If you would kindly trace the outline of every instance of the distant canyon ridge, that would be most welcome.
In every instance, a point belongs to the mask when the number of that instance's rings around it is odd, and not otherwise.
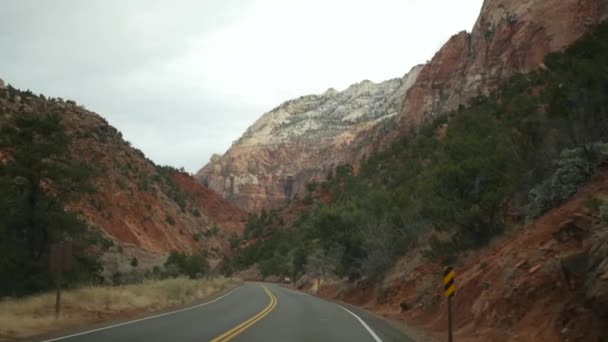
[[[308,182],[324,179],[329,171],[341,164],[348,163],[356,166],[359,161],[418,127],[424,122],[455,109],[477,95],[488,93],[516,73],[528,73],[542,66],[543,59],[548,53],[565,48],[608,16],[608,0],[485,0],[472,32],[461,32],[451,37],[427,64],[415,67],[403,77],[377,83],[366,81],[355,84],[340,92],[331,89],[320,95],[303,96],[286,102],[261,117],[222,156],[214,155],[209,163],[196,173],[195,178],[237,206],[250,212],[276,208],[303,191]]]
[[[358,159],[349,148],[357,134],[387,121],[395,122],[401,110],[403,98],[407,90],[414,84],[421,67],[417,67],[403,77],[376,84],[368,80],[352,85],[342,92],[331,89],[320,95],[303,96],[286,102],[260,117],[223,156],[214,155],[209,163],[196,174],[195,178],[243,209],[253,212],[266,208],[276,208],[302,190],[308,182],[326,177],[327,172],[339,164]]]

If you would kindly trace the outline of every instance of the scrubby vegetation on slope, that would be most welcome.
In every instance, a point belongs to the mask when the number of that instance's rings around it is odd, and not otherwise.
[[[172,251],[193,255],[203,255],[216,262],[224,258],[229,245],[227,232],[242,232],[241,212],[196,184],[188,175],[173,168],[157,166],[122,138],[121,134],[104,119],[71,101],[51,98],[16,89],[10,86],[0,89],[0,242],[0,296],[19,296],[47,290],[55,285],[49,269],[50,244],[60,241],[72,241],[74,258],[72,270],[65,275],[64,281],[71,286],[84,283],[111,282],[119,284],[141,279],[156,266],[162,267],[163,256]]]
[[[460,251],[482,246],[509,227],[535,217],[565,200],[607,160],[608,120],[608,24],[603,24],[564,51],[548,55],[541,70],[515,77],[491,94],[479,96],[454,112],[435,118],[388,149],[364,160],[357,175],[350,166],[341,166],[329,175],[319,190],[331,193],[333,200],[328,206],[320,203],[262,241],[242,249],[227,270],[243,269],[257,263],[263,276],[289,274],[296,278],[306,273],[333,273],[337,276],[355,278],[380,275],[410,248],[417,246],[426,249],[426,256],[453,259]],[[257,226],[266,219],[260,217],[249,220],[254,232],[266,230]]]

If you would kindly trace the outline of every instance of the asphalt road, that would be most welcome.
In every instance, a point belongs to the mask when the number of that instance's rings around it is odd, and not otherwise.
[[[228,294],[190,308],[75,334],[45,341],[81,342],[124,341],[135,342],[139,341],[152,342],[195,342],[207,341],[218,342],[233,341],[237,342],[256,341],[363,341],[368,342],[413,341],[392,325],[361,310],[336,304],[307,294],[271,284],[246,283]]]

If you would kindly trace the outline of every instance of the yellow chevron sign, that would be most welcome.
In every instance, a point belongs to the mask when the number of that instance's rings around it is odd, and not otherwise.
[[[448,298],[453,296],[455,292],[455,285],[454,283],[455,273],[452,267],[446,267],[444,271],[444,276],[443,280],[444,284],[444,293],[445,297],[449,297]]]

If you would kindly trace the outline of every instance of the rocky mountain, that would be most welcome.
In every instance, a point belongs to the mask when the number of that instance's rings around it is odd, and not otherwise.
[[[245,210],[258,211],[264,208],[276,208],[302,190],[308,182],[319,177],[323,177],[345,157],[344,149],[358,132],[395,118],[401,111],[402,100],[406,92],[416,80],[420,67],[416,67],[403,77],[376,84],[368,80],[352,85],[342,92],[331,89],[320,95],[311,95],[288,101],[264,115],[250,127],[240,139],[236,141],[225,155],[221,156],[214,155],[209,163],[196,174],[197,179]]]
[[[256,211],[266,207],[277,207],[286,199],[301,191],[307,182],[325,176],[331,168],[343,163],[356,164],[361,159],[414,129],[426,120],[455,109],[476,95],[487,93],[515,74],[529,72],[542,66],[542,59],[550,52],[560,50],[569,45],[592,27],[608,17],[608,0],[485,0],[472,33],[461,32],[453,36],[426,65],[416,67],[399,82],[392,80],[376,85],[366,82],[355,85],[340,93],[330,91],[320,96],[307,96],[287,102],[263,116],[222,156],[216,156],[196,174],[196,178],[221,194],[230,201],[249,211]]]
[[[550,52],[562,50],[602,21],[608,18],[608,1],[604,0],[485,0],[472,32],[461,32],[453,36],[422,69],[417,81],[406,95],[400,116],[401,123],[407,128],[416,127],[424,120],[455,109],[459,106],[478,94],[486,94],[516,73],[527,73],[540,67],[545,56]]]
[[[117,260],[131,260],[130,256],[137,256],[142,266],[161,262],[169,251],[179,251],[189,254],[207,252],[211,260],[219,260],[229,253],[228,240],[229,234],[242,232],[245,213],[208,189],[196,183],[191,176],[168,167],[159,167],[123,139],[122,134],[100,116],[71,101],[46,97],[4,86],[0,90],[0,125],[6,125],[12,117],[28,113],[58,113],[66,132],[71,139],[71,152],[76,159],[83,161],[94,168],[93,184],[95,189],[92,193],[84,195],[79,201],[69,204],[69,210],[79,212],[91,226],[102,231],[114,244],[109,253],[110,257],[104,256],[106,263],[118,263]]]
[[[608,325],[608,147],[606,74],[608,57],[608,22],[602,22],[565,49],[544,59],[544,68],[531,75],[520,75],[499,86],[492,96],[476,99],[469,106],[411,133],[362,163],[356,176],[339,167],[331,179],[308,191],[303,201],[291,201],[285,210],[257,215],[246,231],[266,238],[245,248],[231,260],[232,267],[258,279],[276,279],[290,269],[296,287],[370,309],[394,319],[405,321],[409,327],[418,325],[442,341],[447,335],[447,301],[441,293],[441,276],[446,266],[454,266],[458,287],[452,300],[454,311],[454,335],[457,340],[478,341],[608,341],[604,327]],[[283,225],[267,217],[281,214]],[[416,340],[435,340],[431,338],[411,336]]]

